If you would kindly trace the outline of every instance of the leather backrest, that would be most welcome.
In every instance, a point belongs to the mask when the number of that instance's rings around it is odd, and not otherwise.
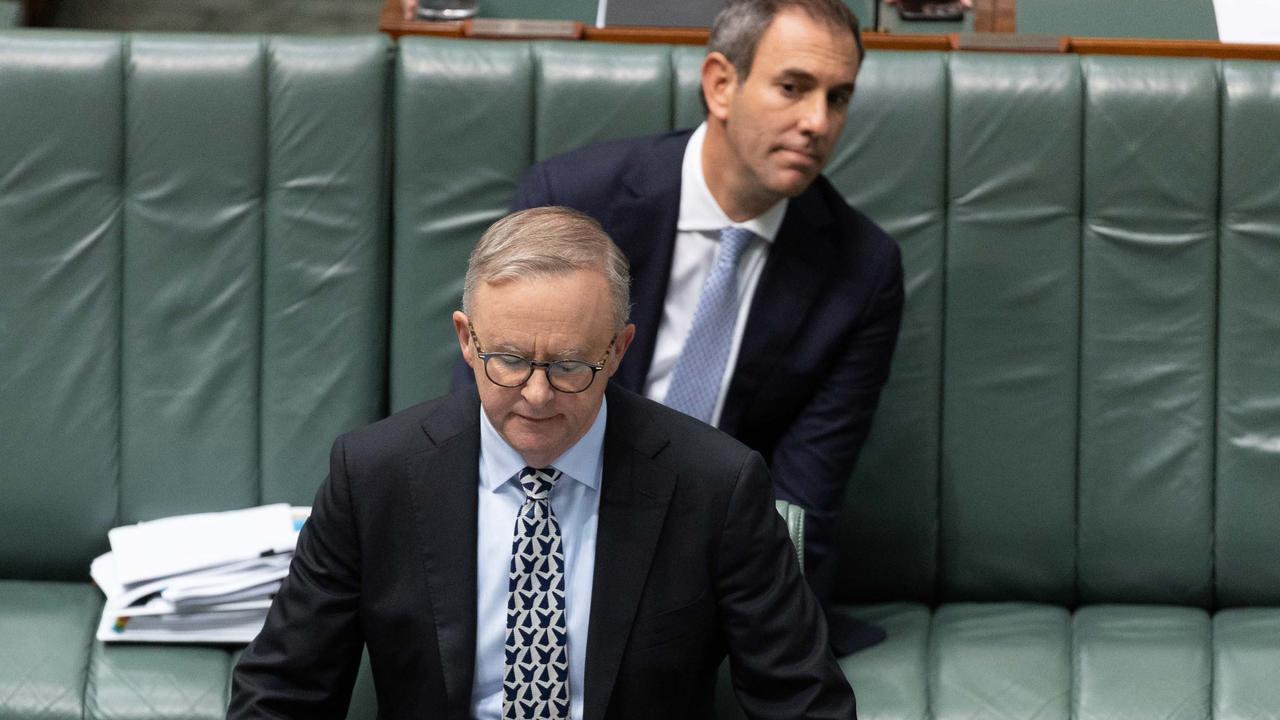
[[[939,374],[928,374],[934,356],[915,344],[912,314],[930,300],[931,273],[901,231],[908,276],[908,314],[889,389],[848,498],[838,592],[853,601],[913,597],[923,600],[1030,599],[1068,605],[1091,602],[1147,602],[1217,606],[1280,601],[1280,587],[1265,549],[1280,540],[1264,509],[1280,501],[1273,479],[1280,469],[1275,437],[1280,338],[1277,328],[1275,153],[1264,139],[1280,108],[1277,64],[1134,58],[1046,58],[959,54],[948,58],[946,103],[936,109],[946,126],[947,158]],[[934,382],[941,398],[936,416],[899,397]],[[938,568],[930,583],[902,584],[914,565]],[[934,493],[914,463],[919,454],[939,469]],[[921,549],[919,524],[935,531],[937,547]],[[905,192],[891,172],[886,193]],[[882,212],[873,202],[861,204],[875,218]],[[920,548],[920,554],[901,558],[903,548]]]
[[[1217,347],[1216,405],[1214,449],[1214,577],[1219,605],[1277,604],[1280,600],[1280,564],[1273,561],[1280,537],[1275,509],[1280,506],[1280,359],[1280,147],[1269,139],[1280,124],[1280,63],[1228,62],[1221,65],[1221,145],[1216,327]]]
[[[326,468],[327,437],[377,418],[383,411],[387,257],[386,200],[388,42],[378,37],[333,39],[14,33],[0,38],[0,226],[4,232],[0,266],[0,408],[0,525],[7,528],[0,550],[0,573],[9,578],[82,578],[111,526],[166,515],[279,501],[307,504]]]
[[[1081,302],[1078,551],[1078,577],[1080,601],[1110,600],[1204,604],[1210,600],[1213,484],[1212,458],[1219,148],[1217,66],[1210,61],[1156,61],[1133,58],[1087,58],[1080,64],[1085,81],[1084,163]]]

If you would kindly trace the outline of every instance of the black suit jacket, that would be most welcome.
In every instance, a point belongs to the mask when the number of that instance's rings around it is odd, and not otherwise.
[[[869,218],[849,206],[825,178],[820,176],[805,192],[791,200],[754,295],[738,357],[718,426],[764,456],[773,474],[777,496],[808,509],[807,553],[815,563],[827,554],[833,522],[887,377],[900,323],[904,298],[899,246]],[[633,312],[637,335],[615,378],[622,386],[641,393],[651,364],[672,264],[679,205],[683,154],[691,132],[687,131],[593,145],[552,159],[531,168],[520,182],[512,209],[551,205],[567,205],[597,218],[631,263]]]
[[[729,652],[740,697],[750,716],[761,718],[854,718],[853,695],[828,648],[818,605],[803,583],[785,527],[774,509],[769,476],[759,455],[710,427],[616,387],[610,386],[584,689],[585,720],[712,718],[713,686],[724,653]],[[476,536],[480,404],[473,388],[398,413],[334,442],[330,471],[299,540],[296,557],[261,634],[243,654],[235,673],[229,718],[341,718],[345,715],[363,643],[368,646],[382,718],[468,718],[475,660]]]

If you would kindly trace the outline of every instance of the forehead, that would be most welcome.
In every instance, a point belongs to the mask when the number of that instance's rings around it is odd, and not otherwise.
[[[789,73],[812,75],[832,85],[854,82],[858,67],[857,45],[851,32],[844,28],[837,28],[815,19],[801,9],[791,9],[778,13],[760,38],[750,73],[772,76]]]
[[[607,340],[612,324],[612,305],[607,280],[601,271],[576,270],[571,272],[531,276],[477,284],[471,309],[472,319],[484,334],[504,342],[542,345],[546,343],[577,346],[590,343],[600,335]]]

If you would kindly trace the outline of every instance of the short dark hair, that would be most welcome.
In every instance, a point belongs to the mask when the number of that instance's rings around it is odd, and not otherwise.
[[[733,64],[741,82],[750,72],[760,39],[778,14],[791,9],[801,10],[817,21],[827,25],[836,32],[847,31],[854,37],[860,64],[865,56],[858,18],[841,0],[730,0],[727,6],[721,10],[713,22],[708,43],[708,52],[720,52]]]

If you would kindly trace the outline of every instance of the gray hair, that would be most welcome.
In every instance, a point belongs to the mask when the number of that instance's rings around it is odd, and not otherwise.
[[[628,322],[630,307],[630,278],[628,261],[594,218],[569,208],[552,206],[524,210],[503,217],[488,228],[471,253],[464,281],[463,312],[470,315],[475,289],[481,284],[542,277],[584,270],[600,271],[607,281],[613,305],[615,328],[621,330]]]
[[[760,39],[778,14],[784,11],[798,9],[837,32],[848,31],[853,35],[860,63],[865,57],[858,18],[841,0],[730,0],[729,4],[717,15],[712,26],[707,48],[709,52],[720,52],[734,65],[740,83],[749,75]]]

